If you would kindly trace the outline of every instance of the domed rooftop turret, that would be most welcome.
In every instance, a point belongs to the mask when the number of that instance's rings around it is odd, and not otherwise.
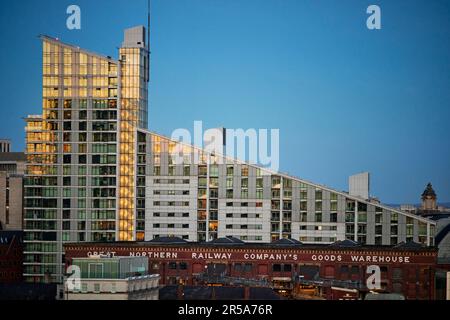
[[[436,198],[436,194],[433,188],[432,187],[431,183],[428,183],[426,188],[423,192],[422,195],[422,199],[426,197],[431,197]]]

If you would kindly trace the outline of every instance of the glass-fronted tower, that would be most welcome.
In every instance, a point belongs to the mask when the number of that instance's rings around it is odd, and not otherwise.
[[[120,169],[119,191],[118,232],[118,241],[131,241],[136,239],[136,228],[135,224],[136,216],[136,173],[137,155],[136,151],[137,135],[137,128],[146,128],[148,113],[147,109],[148,81],[148,49],[145,43],[145,28],[141,26],[125,30],[125,39],[120,50],[120,86],[119,90],[120,104],[120,137],[119,135],[120,148],[119,171]]]
[[[25,236],[25,280],[32,282],[62,282],[64,257],[62,246],[63,242],[134,240],[136,236],[135,204],[136,186],[136,157],[137,129],[147,127],[148,47],[145,40],[145,28],[141,26],[126,30],[123,44],[119,51],[119,60],[89,52],[47,36],[42,36],[43,50],[43,90],[42,115],[26,117],[26,144],[27,166],[25,178],[24,222]]]

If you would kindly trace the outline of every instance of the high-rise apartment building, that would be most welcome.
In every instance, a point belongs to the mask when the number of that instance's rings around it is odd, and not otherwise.
[[[339,191],[298,178],[271,171],[230,158],[206,152],[199,148],[187,145],[178,148],[179,143],[154,133],[140,130],[142,136],[138,144],[141,150],[147,149],[147,156],[139,158],[147,161],[145,212],[145,239],[150,240],[156,237],[177,236],[190,241],[208,241],[228,236],[232,236],[247,242],[269,242],[282,238],[291,238],[310,244],[332,243],[338,240],[350,239],[367,245],[395,245],[401,242],[413,241],[428,245],[433,245],[435,222],[422,217],[382,205],[379,201]]]
[[[144,27],[126,29],[118,60],[97,55],[43,35],[43,115],[27,117],[27,167],[25,183],[25,251],[24,276],[27,281],[62,281],[64,258],[63,243],[97,241],[142,241],[164,236],[177,236],[190,241],[208,241],[230,235],[246,242],[269,242],[282,238],[292,238],[305,243],[332,243],[338,240],[350,239],[368,245],[392,245],[405,241],[413,241],[433,246],[435,221],[382,205],[368,196],[368,190],[361,195],[343,192],[206,151],[200,148],[180,143],[147,130],[147,90],[149,59]]]
[[[50,277],[50,281],[61,282],[64,260],[62,242],[136,240],[136,195],[137,129],[147,126],[147,90],[149,58],[144,26],[126,29],[123,45],[119,50],[119,60],[98,55],[46,36],[41,37],[43,45],[43,108],[42,115],[26,117],[26,145],[27,165],[25,183],[25,264],[24,276],[27,281],[38,282]]]

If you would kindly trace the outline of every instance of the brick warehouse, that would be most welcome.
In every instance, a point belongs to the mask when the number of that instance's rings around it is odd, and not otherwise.
[[[294,240],[284,239],[268,244],[259,244],[246,243],[234,238],[220,238],[210,242],[194,243],[177,238],[161,238],[146,242],[92,243],[65,244],[66,267],[71,264],[71,259],[77,257],[148,256],[150,272],[161,274],[161,285],[172,285],[176,284],[191,285],[211,284],[221,285],[253,284],[272,287],[279,290],[289,291],[299,284],[306,284],[327,287],[357,288],[361,292],[367,292],[366,279],[371,275],[367,273],[367,266],[378,265],[381,271],[381,283],[383,292],[403,294],[406,299],[435,299],[434,281],[437,264],[437,248],[423,247],[414,243],[405,243],[394,246],[362,246],[349,240],[339,241],[331,245],[304,245]]]

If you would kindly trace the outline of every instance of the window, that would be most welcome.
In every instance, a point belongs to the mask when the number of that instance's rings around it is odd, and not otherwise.
[[[320,212],[316,213],[315,214],[315,222],[322,222],[322,213]]]
[[[357,266],[352,266],[351,269],[351,274],[355,274],[355,275],[359,274],[359,267]]]
[[[375,223],[380,224],[384,221],[383,220],[382,214],[376,214],[375,217]]]
[[[301,212],[300,215],[300,222],[307,222],[307,213],[305,212]]]
[[[409,236],[413,236],[414,234],[414,225],[407,225],[406,228],[406,235]]]
[[[391,226],[391,235],[397,235],[398,233],[398,226]]]
[[[281,272],[281,265],[279,264],[273,264],[272,269],[273,272]]]
[[[263,199],[263,189],[257,189],[256,192],[256,198],[259,199]]]
[[[219,173],[219,170],[218,165],[210,165],[210,176],[214,177],[218,177]]]
[[[263,178],[261,177],[259,178],[257,178],[256,181],[256,187],[259,188],[263,188]]]
[[[398,214],[394,212],[391,212],[391,223],[397,223],[398,221]]]
[[[337,202],[330,202],[330,211],[337,211]]]
[[[321,200],[322,198],[322,191],[320,190],[316,190],[315,193],[315,199],[317,200]]]
[[[280,188],[281,178],[278,176],[273,176],[272,179],[272,188]]]
[[[300,193],[300,199],[305,200],[307,199],[307,191],[305,190],[301,190]],[[305,209],[303,210],[306,210],[306,201],[304,202],[305,204]]]
[[[375,234],[378,235],[382,235],[382,225],[376,225],[375,228]]]
[[[342,267],[341,265],[340,272],[342,274],[348,274],[349,272],[349,267],[347,265],[343,265]]]
[[[315,211],[322,211],[322,203],[321,201],[317,201],[315,204]]]
[[[180,270],[187,270],[187,263],[185,262],[180,262],[179,266]]]
[[[334,213],[330,213],[330,222],[337,222],[337,214],[335,211]]]
[[[70,221],[63,221],[62,225],[62,229],[65,230],[70,230]]]
[[[89,278],[94,279],[98,279],[103,277],[103,264],[99,263],[89,263],[88,266],[88,274]],[[99,291],[99,288],[98,290],[95,291]]]
[[[361,213],[360,211],[358,214],[358,222],[363,222],[363,223],[367,222],[367,213],[365,212]]]

